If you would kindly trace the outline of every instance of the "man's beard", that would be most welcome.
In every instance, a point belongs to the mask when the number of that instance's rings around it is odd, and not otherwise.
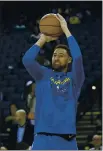
[[[61,65],[56,68],[55,65],[56,64],[52,65],[52,68],[54,71],[61,72],[66,68],[67,68],[67,65],[65,65],[61,66]]]

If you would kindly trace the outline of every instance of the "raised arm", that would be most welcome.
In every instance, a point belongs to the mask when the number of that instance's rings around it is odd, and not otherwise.
[[[23,57],[22,61],[26,69],[29,73],[35,80],[39,80],[42,79],[42,78],[47,70],[47,68],[43,66],[42,66],[35,60],[39,52],[41,47],[43,47],[43,45],[47,42],[49,42],[58,38],[54,38],[47,36],[46,36],[42,34],[39,40],[27,51]]]
[[[68,43],[70,50],[73,61],[72,64],[72,69],[73,83],[76,88],[77,95],[77,99],[79,97],[81,88],[83,84],[85,78],[83,66],[82,57],[79,46],[78,45],[74,37],[73,36],[69,36],[68,38],[67,36]]]
[[[62,29],[67,38],[68,42],[68,46],[69,46],[73,62],[72,63],[72,69],[73,83],[76,88],[77,96],[78,97],[80,93],[81,88],[85,78],[83,66],[82,57],[80,49],[75,39],[71,34],[67,26],[67,24],[65,20],[61,15],[57,14],[57,18],[59,19],[61,26]]]

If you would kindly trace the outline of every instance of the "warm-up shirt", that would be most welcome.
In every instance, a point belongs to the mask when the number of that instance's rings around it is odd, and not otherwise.
[[[36,82],[36,108],[35,112],[36,116],[35,127],[35,134],[39,132],[55,133],[60,134],[76,134],[76,121],[77,101],[80,94],[81,88],[83,84],[85,76],[84,75],[83,65],[82,61],[82,57],[79,46],[78,45],[74,37],[72,36],[71,36],[67,38],[68,44],[72,57],[73,61],[72,64],[72,68],[71,72],[63,73],[65,72],[56,72],[52,70],[40,65],[35,59],[40,51],[40,47],[36,45],[33,45],[25,54],[22,61],[26,69]]]

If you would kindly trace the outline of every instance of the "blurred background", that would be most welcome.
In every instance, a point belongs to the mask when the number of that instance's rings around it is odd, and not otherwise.
[[[69,29],[74,36],[78,42],[83,56],[83,61],[86,78],[82,90],[80,97],[78,101],[77,124],[77,140],[79,149],[88,149],[95,146],[93,143],[92,139],[94,135],[102,135],[102,1],[77,1],[73,2],[65,1],[58,2],[60,1],[25,1],[7,2],[3,1],[5,2],[0,2],[0,146],[7,146],[8,142],[10,129],[12,124],[14,124],[10,117],[15,115],[15,111],[18,109],[23,109],[27,112],[27,117],[31,122],[34,126],[35,119],[32,113],[32,107],[35,103],[30,104],[29,100],[35,97],[34,93],[35,89],[35,82],[32,78],[27,72],[22,63],[22,58],[25,52],[38,40],[40,36],[39,27],[39,21],[42,16],[48,13],[59,13],[64,16],[68,24]],[[37,58],[38,62],[43,65],[49,68],[51,67],[51,58],[55,45],[61,43],[66,44],[66,39],[64,35],[59,38],[60,39],[55,42],[48,43],[40,52]],[[10,107],[13,105],[14,103],[14,107]]]

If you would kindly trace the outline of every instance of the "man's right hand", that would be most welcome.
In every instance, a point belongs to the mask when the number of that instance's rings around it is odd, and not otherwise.
[[[8,116],[5,118],[5,122],[6,122],[10,121],[15,120],[15,116]]]
[[[43,34],[42,33],[40,38],[46,42],[48,42],[53,41],[58,39],[58,37],[47,36]]]
[[[43,34],[41,34],[40,39],[36,42],[36,46],[37,44],[40,48],[41,47],[47,42],[53,41],[58,39],[58,37],[47,36]]]

